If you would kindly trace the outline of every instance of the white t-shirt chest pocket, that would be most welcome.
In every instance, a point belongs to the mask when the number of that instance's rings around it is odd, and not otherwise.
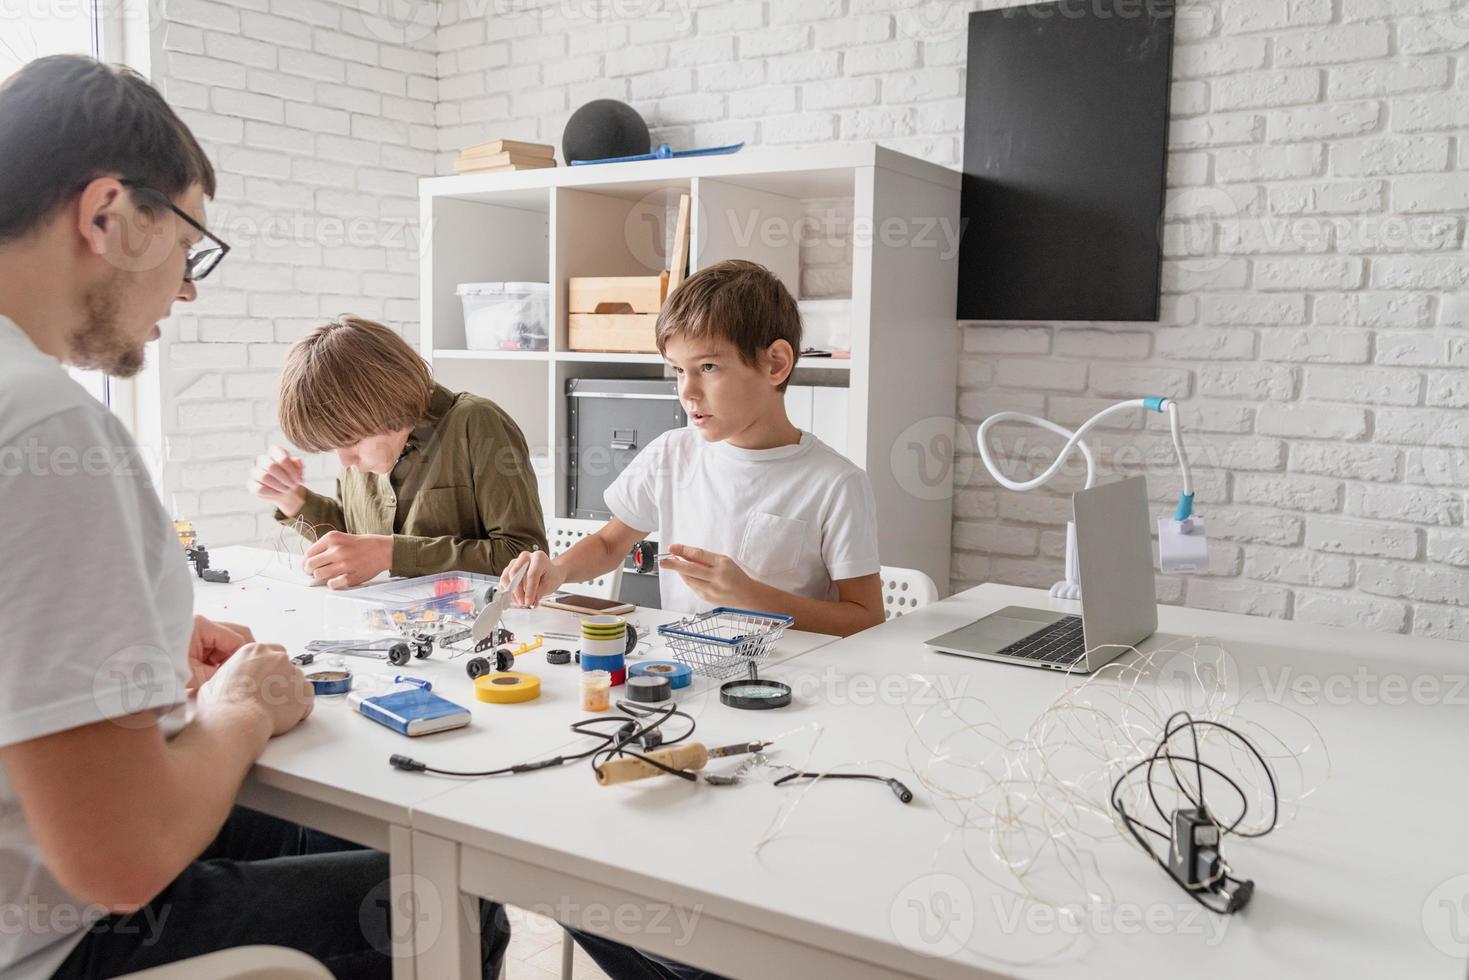
[[[755,512],[748,520],[736,560],[747,573],[762,581],[793,571],[799,564],[805,543],[806,525],[805,520],[783,517],[763,512]]]

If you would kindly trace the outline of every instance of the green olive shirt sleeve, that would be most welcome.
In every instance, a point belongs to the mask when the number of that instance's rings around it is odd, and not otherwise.
[[[421,536],[405,533],[394,535],[391,574],[401,576],[416,576],[454,569],[498,576],[521,551],[548,550],[536,479],[525,438],[516,423],[500,409],[482,404],[483,408],[465,414],[464,464],[472,488],[478,523],[483,530],[483,537]]]

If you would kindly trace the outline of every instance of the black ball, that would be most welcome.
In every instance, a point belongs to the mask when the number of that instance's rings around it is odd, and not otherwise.
[[[574,112],[568,121],[563,134],[563,156],[568,165],[574,160],[593,160],[650,153],[651,143],[648,126],[636,110],[621,101],[610,99],[598,99],[586,104]]]

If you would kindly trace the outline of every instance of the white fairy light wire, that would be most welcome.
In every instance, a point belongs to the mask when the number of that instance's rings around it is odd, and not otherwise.
[[[1190,638],[1190,643],[1142,652],[1126,646],[1123,656],[1062,691],[1018,736],[1008,733],[985,698],[947,694],[927,677],[911,675],[934,700],[915,716],[906,704],[904,714],[912,733],[904,751],[912,773],[950,828],[933,846],[933,862],[956,837],[966,866],[1016,900],[1048,907],[1071,926],[1065,945],[1035,960],[1013,961],[1013,966],[1043,962],[1064,954],[1082,937],[1082,918],[1114,904],[1116,898],[1097,854],[1102,846],[1136,846],[1109,802],[1112,784],[1127,767],[1153,754],[1170,715],[1186,709],[1194,719],[1225,724],[1251,740],[1275,775],[1279,810],[1276,827],[1285,825],[1331,771],[1321,731],[1303,715],[1279,703],[1269,704],[1305,726],[1298,745],[1250,715],[1267,704],[1230,695],[1232,657],[1217,638]],[[1246,791],[1249,809],[1268,815],[1269,781],[1240,739],[1208,727],[1197,731],[1200,747]],[[755,847],[756,853],[781,835],[818,777],[783,803]],[[1129,812],[1151,811],[1146,779],[1134,779],[1122,788]],[[1185,675],[1160,678],[1160,665],[1182,656]],[[822,730],[814,723],[815,734],[799,772],[808,769]],[[1326,769],[1314,777],[1301,760],[1320,757]],[[1265,825],[1254,819],[1239,826],[1238,833],[1259,832]],[[829,772],[873,763],[823,767]],[[759,759],[743,766],[742,771],[765,763]]]

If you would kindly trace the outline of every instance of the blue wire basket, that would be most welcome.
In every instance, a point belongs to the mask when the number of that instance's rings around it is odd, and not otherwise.
[[[752,678],[756,677],[758,664],[767,659],[775,644],[795,619],[787,615],[722,607],[658,627],[675,659],[688,665],[695,673],[715,679],[728,679],[744,671]]]

